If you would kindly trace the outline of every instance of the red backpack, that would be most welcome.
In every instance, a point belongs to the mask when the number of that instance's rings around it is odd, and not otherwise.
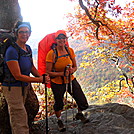
[[[38,70],[41,75],[44,75],[42,74],[46,73],[46,58],[47,54],[51,49],[53,44],[56,44],[55,39],[55,33],[52,33],[47,35],[39,42],[38,49]],[[66,46],[69,46],[68,42],[67,41]]]

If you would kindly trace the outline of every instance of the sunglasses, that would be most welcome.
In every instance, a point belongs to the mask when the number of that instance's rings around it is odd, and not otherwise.
[[[30,34],[30,31],[20,31],[17,33],[22,34]]]
[[[55,39],[67,39],[67,37],[58,37]]]
[[[64,35],[60,35],[55,39],[66,39],[68,38]]]

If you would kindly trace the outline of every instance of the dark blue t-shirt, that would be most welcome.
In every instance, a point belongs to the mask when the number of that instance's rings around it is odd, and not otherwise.
[[[10,78],[8,78],[5,77],[7,77],[9,77],[9,71],[10,72],[7,66],[6,62],[11,61],[18,61],[21,72],[21,74],[29,76],[31,72],[32,66],[32,59],[30,55],[28,57],[28,54],[26,55],[22,54],[25,53],[27,52],[26,51],[20,48],[19,49],[19,53],[13,46],[9,46],[6,51],[5,57],[4,61],[5,61],[4,65],[5,79],[5,81],[1,84],[4,86],[22,86],[22,82],[20,81],[16,81],[14,77],[11,74],[10,76],[11,77],[10,80],[12,82],[4,82],[6,81],[6,78],[9,81],[9,79]],[[30,46],[28,45],[26,45],[28,52],[26,53],[31,53],[32,52]],[[23,85],[26,86],[29,84],[27,82],[23,82]],[[20,53],[23,55],[18,54]]]

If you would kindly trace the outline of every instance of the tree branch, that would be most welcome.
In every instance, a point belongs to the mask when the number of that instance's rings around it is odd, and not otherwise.
[[[95,20],[96,16],[93,18],[92,17],[88,10],[86,6],[84,5],[82,0],[79,0],[79,4],[83,10],[84,10],[86,14],[93,24],[95,24],[97,28],[96,29],[96,37],[99,41],[98,33],[100,26],[100,25],[105,26],[109,29],[112,34],[113,34],[112,30],[106,25],[108,24],[105,24],[102,22],[98,20]],[[98,0],[96,0],[97,4],[95,12],[97,13],[97,9],[99,4],[97,1]]]

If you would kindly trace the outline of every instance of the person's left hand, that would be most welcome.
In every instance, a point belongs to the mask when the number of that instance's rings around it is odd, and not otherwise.
[[[43,82],[41,83],[45,84],[47,84],[51,81],[50,80],[49,74],[46,73],[42,75],[43,77]]]
[[[46,74],[45,79],[45,83],[48,83],[46,84],[50,83],[50,79],[49,74]]]
[[[69,74],[73,74],[74,72],[74,70],[71,66],[69,69]]]

